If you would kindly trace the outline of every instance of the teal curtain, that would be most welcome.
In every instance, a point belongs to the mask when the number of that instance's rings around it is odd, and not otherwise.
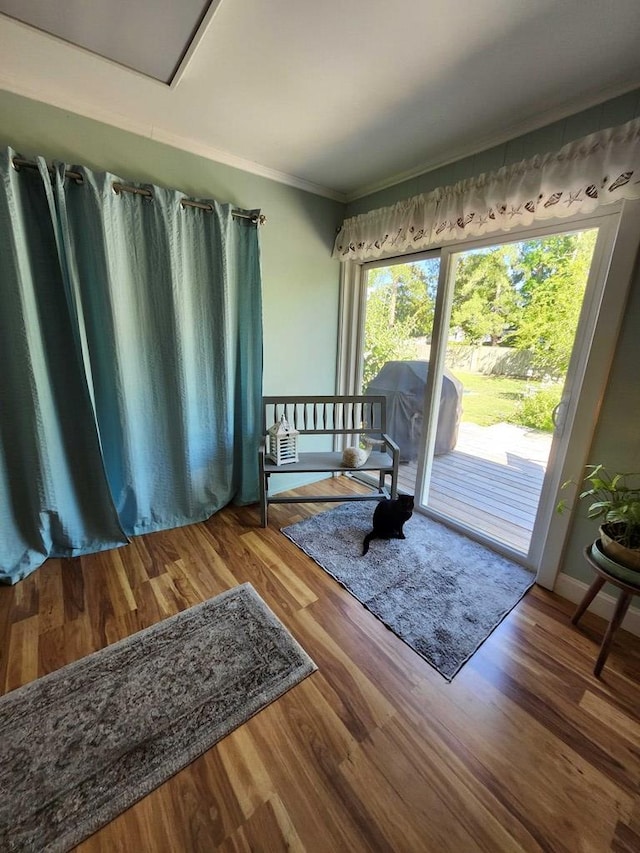
[[[88,389],[75,343],[68,298],[57,257],[55,235],[41,174],[34,170],[17,172],[12,166],[11,151],[3,151],[0,161],[2,183],[0,193],[0,580],[13,582],[25,576],[51,555],[68,556],[113,547],[127,542],[112,502],[101,457],[99,440]]]
[[[2,234],[3,324],[13,330],[11,341],[3,339],[0,352],[28,346],[37,352],[39,379],[49,396],[60,386],[69,410],[54,402],[43,412],[32,383],[33,366],[22,353],[1,381],[2,431],[0,506],[3,525],[12,532],[0,541],[1,579],[13,583],[49,556],[86,553],[126,542],[128,536],[203,520],[231,501],[248,504],[257,500],[257,456],[262,388],[262,321],[259,243],[255,224],[232,216],[231,207],[211,202],[211,212],[181,205],[182,194],[150,185],[151,198],[112,189],[118,177],[73,166],[82,176],[81,184],[65,178],[65,166],[58,164],[52,179],[42,164],[39,173],[12,169],[10,151],[3,162]],[[52,517],[51,500],[39,485],[48,476],[57,495],[62,467],[72,484],[60,497]],[[29,453],[11,442],[15,432],[27,434],[19,418],[35,421]],[[58,518],[73,514],[42,542],[44,519]],[[15,196],[30,199],[30,209],[16,216]],[[31,308],[33,289],[42,292],[42,306]],[[18,270],[28,261],[28,283]],[[76,538],[68,541],[60,534],[72,529]],[[7,305],[4,288],[9,285],[13,296]],[[6,231],[14,236],[5,253]],[[50,335],[56,344],[45,349]]]

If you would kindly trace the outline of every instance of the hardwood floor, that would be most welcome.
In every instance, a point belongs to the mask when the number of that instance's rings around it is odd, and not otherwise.
[[[77,848],[85,853],[192,851],[319,851],[387,851],[395,853],[498,851],[627,851],[640,851],[640,640],[623,631],[618,635],[600,681],[591,674],[605,623],[587,613],[581,631],[569,625],[574,606],[538,587],[533,588],[449,684],[278,531],[280,526],[329,508],[326,504],[271,506],[269,529],[260,529],[258,507],[227,508],[205,523],[137,538],[128,547],[74,560],[52,560],[16,587],[0,589],[0,683],[5,692],[239,583],[249,581],[315,660],[320,669]],[[327,484],[339,491],[359,488],[342,477]]]

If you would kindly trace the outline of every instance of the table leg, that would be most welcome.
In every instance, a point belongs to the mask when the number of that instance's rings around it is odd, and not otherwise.
[[[600,652],[594,668],[594,675],[599,676],[609,653],[610,647],[614,636],[623,621],[632,599],[632,594],[625,591],[621,590],[619,598],[613,616],[603,640]]]
[[[597,575],[585,595],[583,599],[577,608],[571,620],[572,624],[576,624],[585,612],[606,581],[601,576]]]

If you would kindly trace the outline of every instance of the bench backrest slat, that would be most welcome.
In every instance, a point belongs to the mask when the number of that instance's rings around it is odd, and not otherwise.
[[[303,434],[352,434],[379,435],[386,432],[386,398],[382,396],[360,396],[263,396],[263,430],[264,434],[284,414],[291,427]]]

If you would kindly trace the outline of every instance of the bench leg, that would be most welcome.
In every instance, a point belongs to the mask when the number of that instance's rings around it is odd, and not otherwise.
[[[268,477],[264,470],[264,463],[261,455],[259,465],[260,493],[261,527],[266,528],[268,524],[268,503],[267,499],[268,493]]]

